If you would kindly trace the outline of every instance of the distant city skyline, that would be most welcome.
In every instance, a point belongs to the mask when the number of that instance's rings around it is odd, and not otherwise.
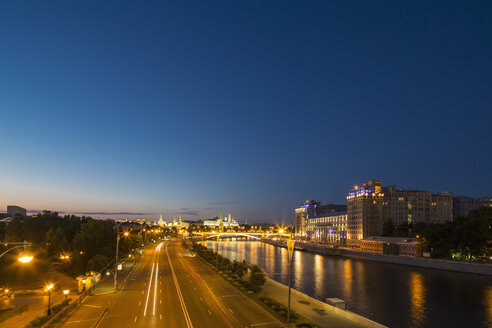
[[[346,195],[352,186],[374,178],[388,185],[478,197],[491,195],[492,139],[492,41],[492,2],[405,2],[285,1],[280,4],[219,1],[205,3],[198,1],[172,3],[119,1],[117,6],[109,2],[10,2],[0,4],[0,21],[3,29],[0,57],[0,117],[3,124],[0,133],[0,211],[11,203],[30,209],[51,209],[70,213],[91,212],[151,213],[177,216],[186,207],[186,218],[210,218],[223,211],[251,222],[293,222],[293,210],[302,200],[315,199],[323,203],[346,203]]]

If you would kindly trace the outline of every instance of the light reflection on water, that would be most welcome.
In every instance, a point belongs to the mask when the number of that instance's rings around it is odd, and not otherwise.
[[[339,257],[330,257],[296,250],[293,257],[293,287],[320,300],[330,297],[336,297],[345,300],[348,309],[391,327],[492,327],[492,283],[489,277],[434,270],[424,269]],[[286,249],[254,241],[219,241],[219,252],[231,259],[260,265],[275,281],[287,284],[287,273],[288,255]],[[207,241],[206,245],[215,251],[217,241]]]

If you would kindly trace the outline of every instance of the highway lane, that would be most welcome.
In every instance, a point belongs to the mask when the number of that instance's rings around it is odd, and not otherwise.
[[[145,251],[134,271],[120,291],[114,294],[91,296],[76,314],[65,322],[64,327],[74,328],[89,327],[105,328],[144,327],[202,328],[207,327],[227,328],[262,327],[283,327],[283,325],[260,307],[246,297],[198,259],[182,256],[185,251],[178,242],[163,242]]]

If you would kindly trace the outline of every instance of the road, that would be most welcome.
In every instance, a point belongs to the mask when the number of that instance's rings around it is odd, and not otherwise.
[[[65,321],[63,326],[71,328],[94,327],[100,328],[119,327],[178,327],[187,328],[220,327],[230,328],[259,327],[271,328],[284,326],[262,308],[248,298],[197,258],[192,258],[182,255],[186,252],[178,242],[163,242],[146,250],[130,277],[120,291],[112,294],[92,296],[69,318]]]

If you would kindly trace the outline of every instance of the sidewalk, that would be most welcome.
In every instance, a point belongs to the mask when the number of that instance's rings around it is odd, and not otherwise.
[[[17,294],[14,298],[6,300],[0,300],[0,308],[12,306],[18,307],[27,306],[27,310],[5,320],[0,322],[0,327],[11,327],[13,328],[24,327],[33,320],[45,314],[47,309],[48,299],[48,295],[42,295],[42,288],[43,286],[41,281],[54,283],[58,287],[51,293],[51,306],[57,305],[65,299],[62,291],[65,289],[69,289],[70,293],[68,297],[74,298],[77,285],[76,279],[59,272],[53,270],[45,272],[39,281],[33,282],[25,286],[16,286],[19,288],[13,288],[13,292],[28,291],[32,289],[34,295],[23,295]],[[35,290],[31,288],[36,288]]]
[[[82,303],[70,312],[66,314],[64,318],[58,322],[52,327],[59,327],[63,326],[72,327],[91,327],[99,319],[106,309],[114,303],[114,298],[116,291],[114,289],[114,275],[104,275],[94,289],[92,293],[83,300]],[[135,259],[131,261],[126,261],[118,275],[118,290],[121,290],[124,286],[131,273],[138,263]]]
[[[374,328],[386,328],[384,326],[347,310],[342,310],[320,301],[294,289],[291,289],[291,309],[321,328],[325,327],[336,328],[338,327],[343,328],[369,327]],[[288,299],[288,287],[267,277],[262,291],[265,295],[277,301],[287,307]]]
[[[6,327],[13,328],[24,327],[32,321],[38,317],[45,315],[46,313],[48,301],[48,296],[25,296],[15,299],[16,303],[20,304],[27,305],[27,311],[21,313],[1,322],[0,323],[0,327]],[[55,293],[51,295],[51,305],[53,306],[58,304],[65,299],[64,295],[59,295]]]
[[[101,278],[99,282],[92,292],[92,295],[98,295],[115,292],[114,287],[114,277],[112,274],[107,276],[104,272],[101,274]],[[125,282],[137,262],[134,260],[124,261],[123,265],[122,270],[118,272],[118,291],[123,287]]]

